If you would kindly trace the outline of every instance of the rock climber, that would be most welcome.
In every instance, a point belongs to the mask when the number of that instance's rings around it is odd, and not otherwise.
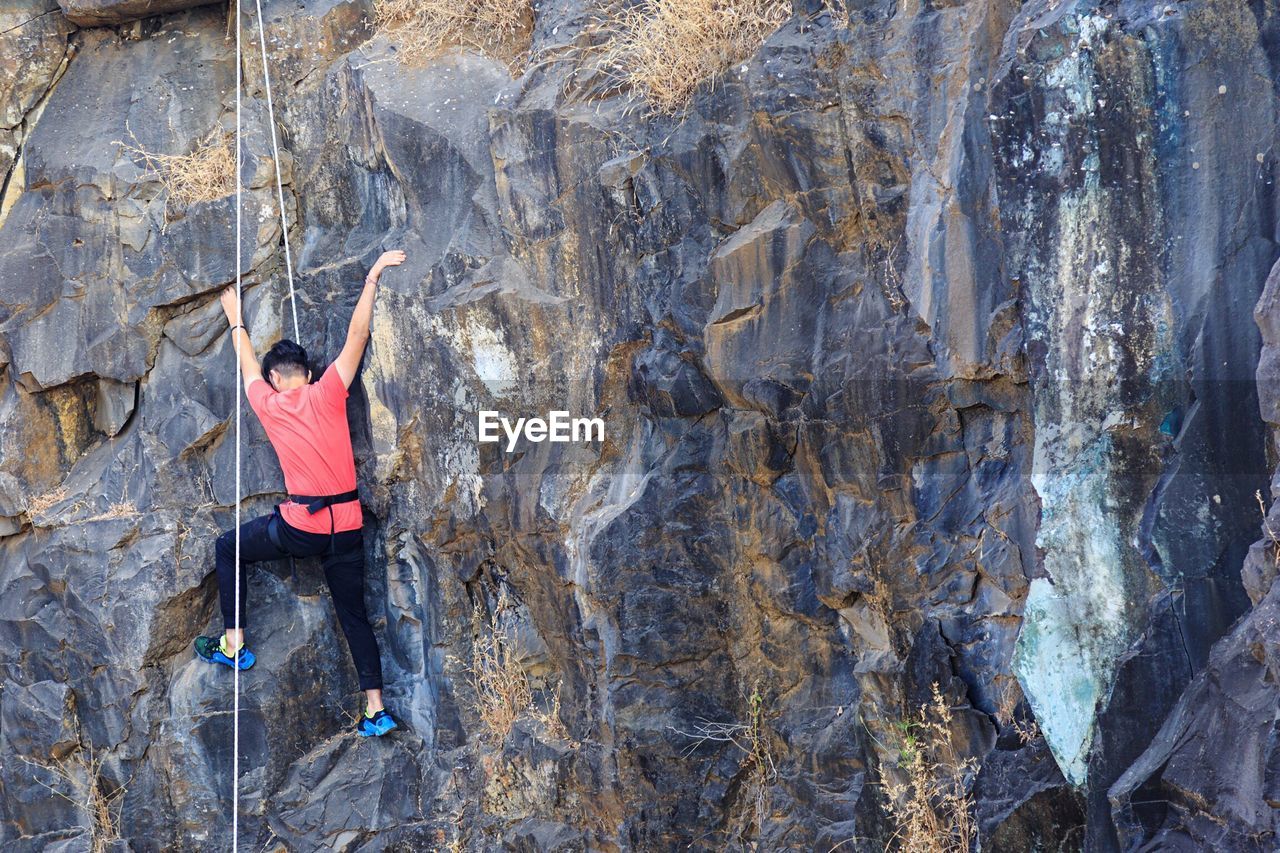
[[[345,402],[368,340],[377,283],[383,270],[405,262],[404,251],[383,252],[366,276],[363,291],[352,314],[344,347],[314,384],[304,348],[287,338],[273,345],[258,364],[234,287],[227,288],[220,296],[243,372],[245,393],[279,459],[289,497],[267,514],[245,522],[240,529],[240,555],[242,564],[283,558],[320,556],[327,584],[366,698],[365,709],[355,728],[361,736],[381,736],[398,725],[383,705],[379,648],[367,616],[364,600],[364,552],[361,509]],[[241,572],[239,621],[235,612],[235,529],[219,536],[215,550],[220,603],[225,630],[222,636],[197,636],[195,652],[202,660],[246,670],[256,661],[244,642],[246,573]]]

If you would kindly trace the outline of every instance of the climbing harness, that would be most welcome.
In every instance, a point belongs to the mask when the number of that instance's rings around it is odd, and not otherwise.
[[[330,522],[329,554],[334,552],[335,521],[332,506],[338,504],[359,500],[358,490],[352,490],[347,492],[332,495],[318,496],[289,495],[289,500],[294,503],[306,506],[308,513],[312,515],[324,508],[329,508]]]
[[[315,496],[289,495],[289,501],[307,507],[308,513],[312,515],[324,508],[329,508],[330,522],[329,546],[328,553],[334,553],[335,521],[332,505],[359,500],[358,490],[351,491],[333,495]],[[279,504],[277,504],[266,525],[267,536],[277,550],[288,553],[278,527],[286,523],[279,511]],[[293,573],[296,580],[296,565]]]
[[[277,202],[285,254],[286,273],[295,341],[300,338],[291,252],[285,206],[271,82],[265,42],[265,27],[260,0],[255,0],[258,31],[277,195]],[[241,1],[234,2],[236,67],[235,74],[236,95],[235,100],[235,230],[236,288],[237,304],[242,306],[242,244],[243,228],[241,172],[243,167],[242,122],[243,56]],[[238,636],[242,627],[240,623],[242,476],[242,407],[241,392],[243,378],[238,345],[233,344],[236,353],[235,454],[235,629]],[[242,641],[235,652],[237,665],[233,667],[233,802],[232,851],[238,853],[240,668],[237,661],[244,645]]]

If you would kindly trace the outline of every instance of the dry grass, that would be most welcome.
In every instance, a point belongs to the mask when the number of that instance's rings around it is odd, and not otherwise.
[[[131,519],[139,517],[140,513],[133,501],[121,501],[112,504],[102,512],[83,519],[84,522]]]
[[[732,65],[753,55],[773,32],[792,16],[792,0],[649,0],[619,12],[611,24],[614,34],[606,65],[618,83],[641,94],[659,112],[674,113],[686,108],[699,86],[716,78]]]
[[[431,57],[449,45],[463,45],[475,48],[509,60],[531,28],[533,12],[530,0],[405,0],[376,0],[375,6],[379,27],[393,36],[402,62],[412,62]]]
[[[1032,717],[1020,716],[1017,711],[1023,697],[1022,691],[1016,679],[1010,678],[1002,682],[999,691],[995,719],[1002,728],[1011,728],[1024,746],[1038,739],[1041,734],[1037,721]]]
[[[692,733],[668,725],[671,730],[694,740],[681,754],[688,755],[707,741],[733,744],[745,753],[744,765],[750,784],[749,794],[752,805],[754,823],[758,830],[762,826],[768,811],[768,789],[777,777],[777,770],[770,746],[765,720],[765,700],[757,681],[748,700],[748,719],[745,723],[712,721],[700,718]]]
[[[915,718],[900,723],[899,767],[905,776],[904,782],[885,782],[886,809],[895,826],[894,841],[902,853],[969,853],[976,834],[973,806],[967,785],[970,776],[977,767],[974,758],[961,758],[956,749],[952,734],[953,712],[935,683],[932,687],[932,700],[920,709]]]
[[[542,727],[544,734],[553,739],[569,741],[576,747],[577,743],[572,740],[560,717],[560,688],[558,684],[552,696],[551,706],[545,710],[538,708],[535,703],[530,705],[530,710],[533,717]]]
[[[83,523],[114,520],[137,519],[141,513],[132,501],[124,500],[113,503],[102,512],[77,518],[71,518],[77,513],[87,511],[89,506],[88,498],[83,496],[61,509],[56,515],[50,515],[51,510],[68,500],[69,496],[65,486],[60,486],[48,493],[31,498],[27,505],[27,515],[34,527],[49,527],[57,520],[65,520],[69,523]]]
[[[532,704],[533,698],[527,675],[520,665],[514,645],[501,635],[500,619],[511,606],[504,586],[500,591],[494,614],[492,630],[482,630],[473,647],[469,681],[475,692],[478,715],[494,743],[501,743],[506,737],[520,714]],[[482,619],[478,604],[474,613],[476,619]]]
[[[75,805],[83,814],[84,828],[89,835],[91,853],[105,853],[119,837],[121,798],[126,789],[122,786],[112,789],[107,788],[101,773],[105,754],[86,753],[82,747],[59,761],[46,764],[22,756],[23,761],[29,765],[54,775],[62,784],[50,784],[36,777],[37,782],[57,796]]]
[[[63,501],[68,497],[65,487],[60,486],[45,494],[33,497],[27,502],[27,512],[33,523],[37,522],[37,517],[46,515],[54,506]]]
[[[171,208],[211,201],[228,196],[235,192],[235,162],[233,144],[234,135],[216,127],[208,136],[198,142],[190,153],[179,155],[162,154],[144,149],[130,130],[133,145],[119,140],[115,143],[139,165],[146,168],[139,180],[157,180],[163,185],[166,195],[164,224],[169,224]]]
[[[467,679],[475,694],[475,712],[482,722],[487,739],[492,746],[500,745],[507,737],[515,723],[522,715],[527,714],[541,725],[544,734],[549,738],[569,741],[575,746],[560,718],[560,698],[558,686],[548,709],[540,708],[534,698],[534,690],[520,660],[515,644],[505,637],[501,628],[502,618],[512,607],[507,589],[503,586],[499,592],[490,627],[484,628],[484,618],[478,602],[473,611],[473,620],[478,626],[478,638],[474,641],[471,660],[467,668]]]
[[[637,5],[618,9],[601,26],[611,33],[604,67],[619,86],[639,93],[656,111],[674,114],[687,107],[698,87],[717,78],[729,68],[755,54],[774,31],[791,18],[793,7],[791,0],[645,0]],[[824,2],[837,27],[847,26],[847,19],[838,13],[836,0]]]
[[[1280,539],[1272,529],[1268,516],[1267,508],[1260,490],[1255,490],[1255,496],[1261,512],[1263,526],[1270,544],[1273,549],[1273,559],[1276,567],[1280,569]]]

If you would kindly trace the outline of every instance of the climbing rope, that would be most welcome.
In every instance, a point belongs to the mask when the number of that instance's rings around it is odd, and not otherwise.
[[[283,237],[287,277],[294,330],[294,340],[300,343],[300,338],[289,237],[286,219],[278,145],[276,124],[274,114],[271,80],[269,72],[265,40],[265,28],[260,0],[255,0],[261,58],[264,81],[277,194],[277,199],[280,221]]]
[[[235,492],[235,620],[236,635],[241,640],[232,653],[234,690],[233,711],[233,853],[238,853],[239,773],[239,736],[240,648],[243,644],[240,621],[241,551],[241,503],[242,483],[241,479],[242,371],[239,346],[235,346]],[[242,214],[241,205],[242,133],[242,61],[240,1],[235,1],[236,56],[236,81],[235,188],[236,296],[241,315],[239,319],[243,323],[242,280]]]
[[[265,27],[260,0],[255,0],[259,42],[267,107],[279,215],[284,247],[287,278],[295,341],[300,341],[300,337],[291,252],[285,206],[272,91],[265,41]],[[243,162],[242,126],[243,53],[240,0],[236,0],[234,9],[236,37],[235,108],[236,123],[235,138],[235,190],[236,292],[238,305],[242,306],[242,239],[243,229],[241,173]],[[239,355],[239,346],[234,346],[235,354],[235,590],[234,602],[236,634],[240,635],[241,590],[242,402],[243,372]],[[233,653],[233,802],[232,851],[238,853],[239,777],[240,652],[244,644],[242,640]]]

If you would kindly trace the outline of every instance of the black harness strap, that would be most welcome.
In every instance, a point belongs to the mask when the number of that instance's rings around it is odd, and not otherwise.
[[[329,551],[333,554],[334,546],[335,522],[332,507],[335,504],[345,503],[358,500],[359,496],[358,490],[353,490],[339,494],[319,496],[289,495],[289,501],[306,506],[308,513],[313,515],[322,509],[329,507],[331,525]]]
[[[279,550],[288,553],[284,545],[280,536],[278,524],[281,519],[277,507],[267,522],[266,529],[268,537],[274,546]]]
[[[334,495],[320,496],[289,495],[289,501],[307,506],[309,514],[314,514],[324,508],[336,504],[359,500],[358,490],[354,490]]]
[[[277,549],[289,555],[291,566],[291,576],[295,585],[297,580],[296,569],[296,559],[285,546],[281,537],[279,525],[284,523],[277,504],[267,522],[266,531],[270,540]]]

